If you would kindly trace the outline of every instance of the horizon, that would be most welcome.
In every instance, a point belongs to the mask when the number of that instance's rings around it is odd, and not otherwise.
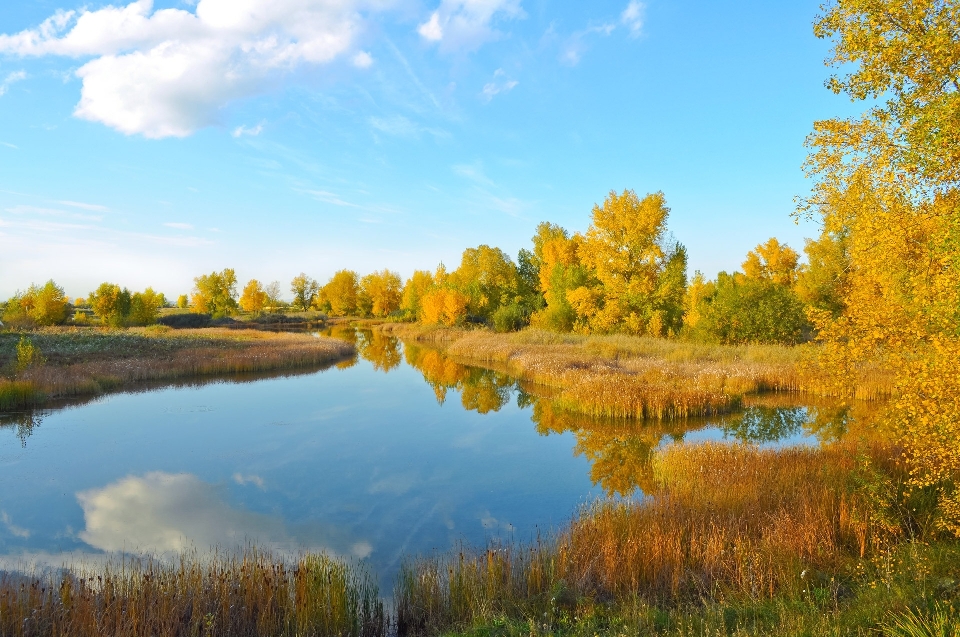
[[[580,6],[518,0],[451,0],[330,3],[304,0],[278,5],[252,0],[243,9],[220,0],[80,4],[71,0],[32,0],[0,11],[0,122],[0,291],[4,297],[52,278],[72,297],[85,296],[106,280],[137,291],[150,286],[172,298],[192,290],[194,276],[233,267],[241,285],[250,278],[287,283],[301,271],[323,283],[340,268],[366,273],[388,268],[408,278],[414,269],[455,268],[464,249],[482,244],[499,247],[515,259],[541,221],[555,222],[573,232],[586,230],[593,207],[611,191],[665,192],[671,234],[689,250],[689,274],[737,270],[749,250],[773,236],[801,252],[804,238],[817,236],[817,224],[791,219],[795,197],[806,194],[803,141],[817,119],[860,112],[863,108],[825,89],[827,44],[811,33],[817,2],[784,7],[753,1],[730,8],[703,2],[612,1]]]

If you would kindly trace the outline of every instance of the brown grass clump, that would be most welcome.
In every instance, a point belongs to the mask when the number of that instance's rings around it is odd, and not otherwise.
[[[797,593],[817,579],[817,586],[833,586],[837,595],[841,584],[823,574],[850,571],[859,558],[870,555],[891,531],[877,521],[868,502],[850,485],[859,461],[868,456],[883,471],[897,472],[891,449],[885,447],[764,450],[733,444],[674,445],[656,454],[653,467],[658,490],[637,501],[599,501],[582,509],[567,528],[548,541],[448,554],[407,562],[395,589],[398,627],[419,635],[491,621],[499,617],[555,617],[559,613],[587,616],[596,605],[639,599],[666,605],[710,600],[769,599],[777,595]]]
[[[556,399],[558,407],[594,416],[633,419],[679,419],[728,413],[740,408],[743,395],[767,391],[829,393],[809,363],[810,351],[801,347],[765,345],[726,346],[694,343],[665,339],[619,335],[588,336],[556,333],[532,329],[505,335],[485,330],[462,330],[404,324],[388,324],[378,328],[403,338],[442,347],[446,353],[470,363],[501,368],[525,380],[559,389]],[[891,395],[891,380],[879,371],[865,376],[852,394],[861,399],[875,399]]]
[[[31,366],[12,379],[0,379],[0,409],[12,409],[39,405],[46,400],[99,394],[140,382],[180,380],[204,375],[233,374],[322,366],[353,355],[355,346],[338,340],[299,333],[278,333],[254,330],[235,330],[219,328],[180,330],[153,327],[116,330],[81,328],[58,328],[42,330],[31,334],[30,339],[42,354],[45,362]],[[10,369],[14,361],[17,334],[0,335],[0,369]]]
[[[388,633],[388,619],[375,584],[363,569],[324,555],[306,555],[291,565],[251,549],[239,557],[216,557],[206,562],[184,556],[175,564],[149,559],[128,559],[96,569],[80,569],[38,577],[4,575],[0,580],[0,634],[13,637],[56,635],[75,637],[178,636],[227,635],[258,637],[264,635],[282,635],[348,637],[382,637]]]

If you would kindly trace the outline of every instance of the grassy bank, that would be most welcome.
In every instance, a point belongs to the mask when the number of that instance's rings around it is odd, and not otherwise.
[[[6,375],[0,378],[0,411],[39,406],[50,400],[96,395],[150,381],[172,381],[207,375],[259,372],[320,366],[341,360],[354,354],[353,345],[334,339],[318,338],[308,334],[277,333],[264,331],[211,328],[191,330],[174,330],[156,327],[119,330],[88,328],[48,328],[26,334],[39,353],[37,360],[21,372],[16,372],[17,348],[21,335],[16,333],[0,333],[0,371]]]
[[[476,365],[494,365],[528,381],[558,389],[555,400],[558,407],[595,416],[640,419],[674,419],[727,413],[740,407],[745,394],[769,391],[819,391],[820,385],[805,363],[809,351],[799,347],[775,346],[730,346],[698,344],[672,340],[618,335],[592,336],[553,333],[530,329],[515,333],[501,334],[485,330],[463,330],[408,324],[387,324],[377,328],[404,339],[440,347],[448,354]],[[892,384],[885,374],[865,375],[854,393],[862,400],[889,396]]]
[[[578,511],[567,526],[537,539],[407,557],[393,591],[393,607],[383,605],[369,575],[359,566],[311,554],[293,562],[248,550],[241,558],[184,559],[176,563],[136,560],[31,577],[10,573],[0,577],[0,635],[382,635],[397,631],[399,635],[704,635],[957,635],[960,604],[960,543],[939,537],[921,500],[902,500],[904,478],[894,449],[876,444],[855,446],[849,443],[820,449],[760,450],[754,447],[710,444],[668,447],[655,455],[655,488],[640,501],[599,501]]]

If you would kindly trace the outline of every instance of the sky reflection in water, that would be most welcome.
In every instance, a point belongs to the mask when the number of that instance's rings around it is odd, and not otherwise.
[[[492,537],[529,538],[537,531],[562,525],[581,503],[602,495],[625,496],[650,485],[649,455],[656,447],[678,441],[722,439],[774,444],[806,442],[843,435],[847,411],[801,407],[787,399],[749,406],[743,413],[707,422],[648,424],[606,422],[555,411],[547,397],[505,374],[468,367],[427,348],[400,345],[394,338],[366,332],[356,336],[359,356],[327,370],[242,382],[218,382],[115,395],[63,410],[0,415],[0,569],[96,560],[115,552],[156,552],[172,555],[184,550],[232,549],[251,542],[285,555],[322,550],[368,560],[388,588],[402,555],[445,549],[459,541],[481,543]]]

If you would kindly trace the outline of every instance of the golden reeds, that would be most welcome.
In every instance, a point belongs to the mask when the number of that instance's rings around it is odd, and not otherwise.
[[[282,635],[346,637],[383,637],[388,632],[388,617],[376,585],[363,568],[322,554],[303,556],[292,564],[252,549],[239,556],[217,556],[206,561],[184,555],[175,563],[146,558],[128,558],[97,568],[79,568],[35,577],[9,574],[0,577],[0,635],[15,637],[58,635],[73,637],[180,636],[225,635],[246,636]]]
[[[529,329],[507,335],[484,330],[462,330],[402,324],[388,324],[377,328],[410,340],[441,346],[445,353],[465,362],[499,368],[533,383],[558,389],[555,399],[560,408],[593,416],[634,419],[681,419],[727,413],[739,409],[744,395],[768,391],[826,393],[827,385],[820,382],[807,362],[811,353],[804,348],[766,345],[727,346],[701,344],[665,339],[619,335],[591,336],[555,333]],[[879,371],[866,377],[854,393],[858,398],[871,399],[889,396],[893,389],[889,378]]]
[[[706,601],[770,599],[782,594],[799,595],[812,584],[829,588],[829,574],[851,571],[858,558],[870,554],[890,531],[874,520],[870,503],[848,485],[849,477],[864,454],[887,471],[897,471],[890,449],[877,446],[859,449],[850,448],[762,450],[747,446],[708,444],[670,447],[655,455],[654,470],[657,490],[636,501],[599,501],[581,509],[568,527],[549,540],[527,545],[492,546],[485,551],[461,551],[407,562],[395,588],[398,627],[419,634],[459,629],[505,617],[551,622],[565,612],[568,617],[589,615],[598,605],[640,599],[662,604],[695,603]]]

